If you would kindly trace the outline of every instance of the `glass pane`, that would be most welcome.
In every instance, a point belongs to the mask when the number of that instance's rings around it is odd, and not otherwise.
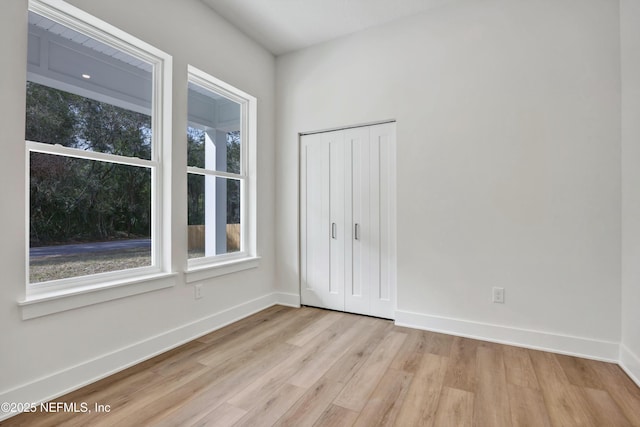
[[[241,250],[240,210],[241,190],[241,180],[230,179],[219,177],[188,174],[188,258],[195,258],[237,252]]]
[[[31,82],[27,82],[26,103],[26,126],[25,139],[30,141],[54,144],[91,151],[141,158],[147,160],[151,159],[151,117],[143,114],[118,107]]]
[[[29,11],[28,61],[25,136],[27,140],[99,152],[151,159],[151,137],[152,65],[144,61]]]
[[[187,130],[188,146],[188,166],[241,174],[241,130],[241,105],[223,96],[190,82],[188,96],[188,116],[189,126]]]
[[[205,160],[205,140],[206,138],[204,130],[188,126],[187,130],[188,154],[188,166],[204,168]]]
[[[146,168],[107,163],[32,152],[30,156],[30,284],[46,281],[147,266],[151,266],[151,171]]]

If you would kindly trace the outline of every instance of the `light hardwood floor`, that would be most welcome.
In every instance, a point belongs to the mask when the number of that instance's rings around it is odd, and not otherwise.
[[[92,410],[95,403],[112,406],[110,413],[40,413],[22,414],[5,421],[2,425],[51,426],[319,426],[562,426],[640,426],[640,390],[617,365],[394,326],[391,321],[311,308],[297,309],[275,306],[61,398],[56,401],[87,403]]]

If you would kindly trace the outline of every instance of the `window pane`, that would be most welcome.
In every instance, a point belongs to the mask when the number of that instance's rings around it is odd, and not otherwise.
[[[29,11],[29,19],[26,126],[26,140],[54,144],[92,151],[151,159],[151,136],[152,66],[146,62],[76,31]]]
[[[188,154],[188,166],[203,168],[205,163],[205,130],[200,129],[189,126],[187,130]]]
[[[25,139],[30,141],[54,144],[91,151],[141,158],[147,160],[151,159],[151,120],[150,116],[135,112],[31,82],[27,82],[26,130]]]
[[[237,252],[241,250],[240,211],[240,180],[230,179],[219,177],[188,174],[188,232],[189,258],[195,258]]]
[[[198,167],[213,170],[241,174],[241,168],[241,122],[241,105],[223,96],[189,82],[189,90],[188,113],[189,127],[187,131],[188,141],[188,166]]]
[[[36,283],[46,281],[147,266],[151,266],[151,172],[145,168],[31,152],[30,160],[30,283]]]

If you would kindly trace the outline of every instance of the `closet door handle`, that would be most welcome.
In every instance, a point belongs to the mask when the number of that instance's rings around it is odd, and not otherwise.
[[[337,233],[337,227],[335,221],[331,226],[331,237],[332,239],[336,239]]]
[[[359,240],[360,238],[360,227],[358,223],[355,223],[354,236],[355,240]]]

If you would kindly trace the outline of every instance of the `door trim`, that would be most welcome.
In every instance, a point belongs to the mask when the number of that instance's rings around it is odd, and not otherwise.
[[[309,131],[305,132],[299,132],[299,140],[300,142],[300,137],[308,135],[344,130],[363,127],[368,127],[382,124],[393,123],[398,123],[394,118],[385,120],[370,122],[362,124],[341,126],[340,127],[328,128],[320,130]]]

